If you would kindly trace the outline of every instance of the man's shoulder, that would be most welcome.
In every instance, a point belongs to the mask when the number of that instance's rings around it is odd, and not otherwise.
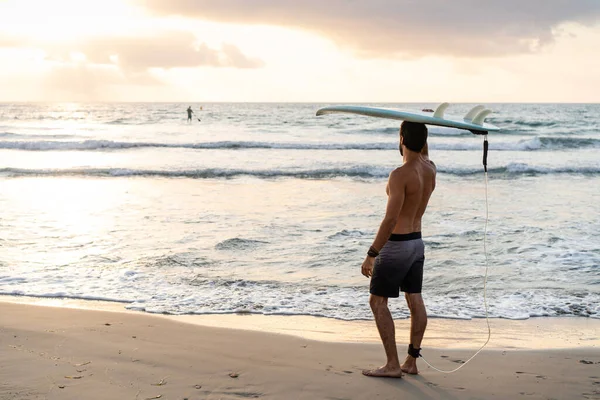
[[[400,181],[404,179],[407,175],[409,171],[407,170],[409,169],[404,166],[400,166],[391,171],[389,176],[389,180],[392,181]]]
[[[390,181],[395,180],[393,181],[398,181],[406,179],[408,177],[412,176],[412,174],[415,170],[414,166],[403,165],[398,167],[391,171],[389,177]],[[437,173],[437,168],[434,162],[428,159],[426,161],[426,165],[431,168],[434,173]]]

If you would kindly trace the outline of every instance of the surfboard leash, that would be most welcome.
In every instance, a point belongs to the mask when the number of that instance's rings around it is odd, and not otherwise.
[[[484,134],[483,151],[483,158],[485,190],[485,221],[483,243],[485,263],[485,270],[483,286],[483,293],[484,305],[488,334],[487,339],[485,342],[471,357],[456,368],[451,370],[442,370],[437,368],[427,361],[426,358],[421,355],[420,356],[429,367],[439,372],[449,374],[457,371],[460,369],[478,355],[489,342],[491,338],[491,329],[489,320],[487,298],[487,281],[489,268],[487,246],[487,239],[489,216],[488,189],[488,179],[487,162],[488,146],[487,133]]]

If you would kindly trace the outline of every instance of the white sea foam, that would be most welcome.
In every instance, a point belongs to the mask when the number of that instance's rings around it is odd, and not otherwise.
[[[29,278],[25,284],[21,281],[20,286],[28,289],[11,289],[11,282],[0,281],[0,294],[11,295],[27,295],[39,297],[62,297],[93,300],[127,302],[127,308],[155,313],[180,314],[251,313],[270,315],[308,315],[350,320],[372,319],[371,312],[368,306],[368,290],[364,287],[319,286],[273,282],[248,281],[241,279],[207,279],[197,280],[191,285],[168,279],[147,276],[144,280],[129,281],[115,290],[106,279],[93,289],[89,283],[72,278],[53,285]],[[550,290],[534,290],[516,291],[508,289],[488,294],[491,318],[526,319],[530,317],[571,315],[597,318],[600,314],[600,293],[589,293],[583,296],[557,296]],[[446,295],[438,294],[426,282],[424,296],[430,317],[462,319],[482,318],[484,313],[482,300],[477,292],[465,294],[457,293],[459,297],[450,298]],[[394,318],[405,318],[409,315],[402,301],[395,301],[390,303]]]

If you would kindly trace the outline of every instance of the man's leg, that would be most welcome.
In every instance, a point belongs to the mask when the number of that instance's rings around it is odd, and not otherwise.
[[[390,312],[388,306],[388,298],[371,294],[369,302],[374,315],[376,323],[386,354],[387,360],[387,364],[377,369],[363,371],[363,375],[381,377],[394,377],[398,378],[402,376],[397,351],[395,337],[395,326]]]
[[[405,293],[405,297],[410,311],[411,317],[410,342],[415,349],[420,349],[422,340],[424,335],[427,324],[427,315],[423,300],[420,293]],[[418,371],[416,363],[417,359],[409,355],[408,355],[401,368],[403,372],[411,374],[418,374]]]

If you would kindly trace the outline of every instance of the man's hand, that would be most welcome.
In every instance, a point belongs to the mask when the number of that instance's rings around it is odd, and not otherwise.
[[[374,266],[375,259],[376,258],[367,256],[362,264],[361,271],[364,276],[368,278],[372,277]]]

